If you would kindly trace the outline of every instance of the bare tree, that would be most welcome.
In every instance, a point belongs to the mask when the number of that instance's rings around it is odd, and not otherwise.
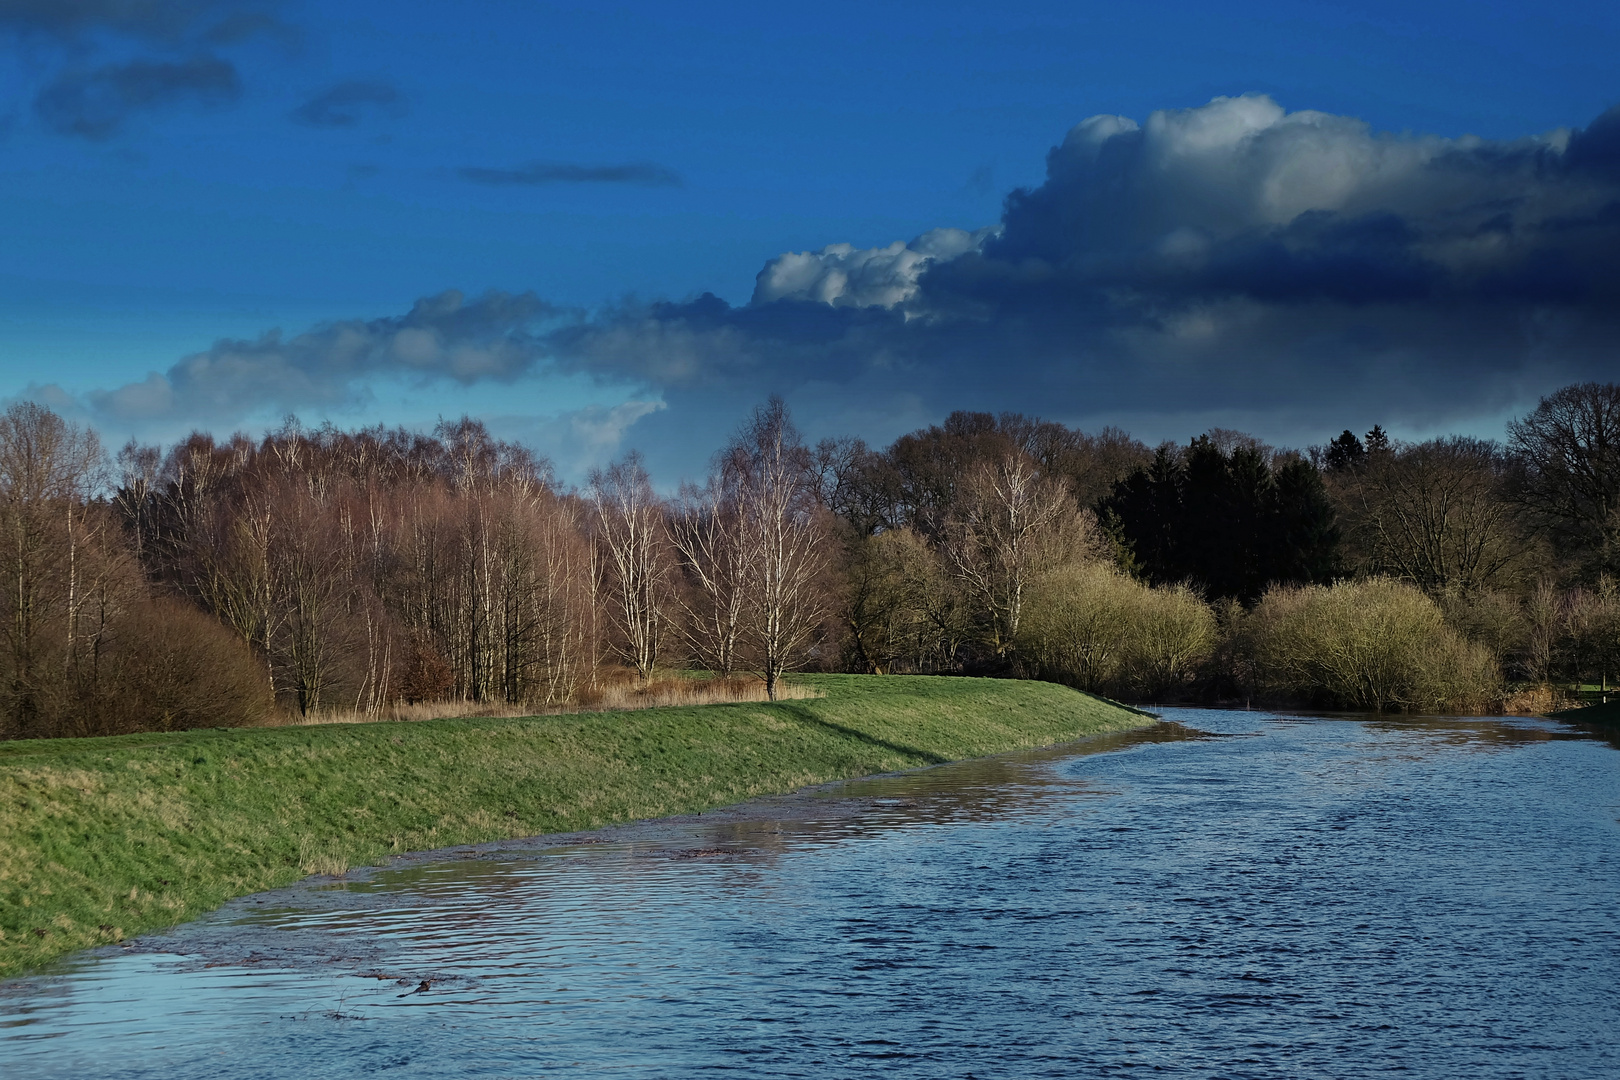
[[[610,615],[618,632],[617,646],[624,661],[635,670],[643,685],[649,681],[658,660],[668,617],[668,565],[663,508],[654,493],[640,455],[632,452],[621,462],[591,473],[589,480],[596,532],[607,565]]]
[[[1568,386],[1542,399],[1533,413],[1509,424],[1509,447],[1523,465],[1524,474],[1516,492],[1519,503],[1542,520],[1564,547],[1579,550],[1593,575],[1620,571],[1620,384],[1585,383]]]
[[[670,524],[670,534],[689,588],[679,601],[684,613],[683,627],[690,650],[700,663],[722,675],[730,676],[738,665],[750,569],[750,552],[743,510],[747,502],[738,488],[736,470],[722,470],[702,488],[691,486],[683,489],[680,507]]]
[[[952,567],[979,609],[986,644],[996,657],[1005,658],[1014,646],[1029,584],[1035,576],[1071,558],[1086,556],[1095,545],[1095,535],[1060,482],[1042,475],[1024,454],[1010,454],[994,464],[981,463],[963,480],[954,511],[946,524],[944,549]]]
[[[26,734],[35,726],[44,707],[42,693],[63,672],[42,670],[46,654],[58,654],[71,666],[77,653],[80,618],[86,595],[81,568],[92,490],[99,481],[104,462],[101,447],[94,433],[67,423],[48,409],[26,401],[9,407],[0,418],[0,542],[4,542],[5,592],[3,604],[10,608],[4,631],[8,648],[10,718],[16,732]],[[43,638],[48,634],[57,636],[52,643]]]
[[[144,542],[152,527],[152,517],[158,491],[158,475],[163,460],[160,447],[140,444],[131,438],[118,453],[119,487],[113,502],[123,515],[131,531],[135,545],[135,555],[138,561],[144,561]]]
[[[736,493],[739,533],[746,565],[745,633],[753,649],[770,699],[776,700],[780,675],[800,665],[829,611],[827,592],[820,580],[826,568],[824,546],[826,536],[816,499],[817,479],[814,460],[791,421],[782,398],[774,396],[754,413],[719,460],[722,483]]]
[[[1372,455],[1358,468],[1339,470],[1332,478],[1354,542],[1365,550],[1370,570],[1402,578],[1430,591],[1454,589],[1470,592],[1499,582],[1527,552],[1527,544],[1505,492],[1507,465],[1498,446],[1490,441],[1458,436],[1398,447]]]

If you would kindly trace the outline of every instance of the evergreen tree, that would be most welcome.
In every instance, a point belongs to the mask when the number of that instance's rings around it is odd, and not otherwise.
[[[1359,466],[1366,458],[1367,452],[1362,443],[1350,430],[1346,429],[1336,438],[1329,443],[1324,459],[1324,467],[1332,473]],[[1374,428],[1381,434],[1381,429]]]
[[[1272,582],[1326,582],[1336,572],[1339,537],[1334,511],[1316,467],[1296,457],[1273,469],[1262,449],[1244,444],[1224,453],[1209,436],[1200,436],[1179,453],[1162,447],[1150,465],[1125,477],[1098,506],[1099,515],[1128,549],[1137,571],[1157,585],[1191,581],[1212,598],[1235,598],[1247,603],[1256,600]]]

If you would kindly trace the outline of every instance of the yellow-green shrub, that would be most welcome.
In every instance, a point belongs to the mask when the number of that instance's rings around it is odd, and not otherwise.
[[[1212,652],[1217,638],[1214,614],[1194,592],[1184,586],[1154,588],[1136,581],[1107,563],[1098,562],[1061,568],[1036,579],[1027,600],[1018,643],[1020,657],[1041,677],[1093,692],[1153,698],[1171,693],[1185,685]]]
[[[1486,706],[1498,693],[1500,675],[1488,649],[1470,642],[1448,626],[1438,605],[1416,587],[1384,577],[1325,586],[1272,587],[1245,621],[1248,645],[1261,688],[1283,697],[1337,707],[1414,711],[1469,710]]]

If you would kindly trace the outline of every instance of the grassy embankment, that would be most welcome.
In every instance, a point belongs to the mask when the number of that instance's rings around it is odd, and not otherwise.
[[[1037,746],[1142,724],[1144,715],[1054,684],[997,680],[887,676],[806,676],[824,698],[530,718],[489,718],[268,729],[243,729],[0,743],[0,976],[17,974],[67,952],[183,921],[237,896],[290,883],[310,873],[338,873],[407,851],[566,831],[710,808],[806,785]]]
[[[1580,707],[1557,711],[1547,714],[1552,718],[1586,723],[1605,724],[1620,724],[1620,699],[1600,704],[1591,704]]]

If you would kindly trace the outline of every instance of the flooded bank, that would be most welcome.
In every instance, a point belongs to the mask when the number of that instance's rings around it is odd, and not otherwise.
[[[1550,721],[1296,717],[1212,710],[1169,710],[1166,724],[1079,744],[832,786],[701,816],[405,858],[383,868],[246,898],[179,930],[88,955],[0,989],[0,1061],[9,1076],[293,1076],[371,1072],[402,1076],[696,1075],[726,1068],[747,1075],[1023,1076],[1126,1075],[1150,1068],[1187,1076],[1608,1076],[1620,1071],[1620,1010],[1613,997],[1620,933],[1613,897],[1620,867],[1620,754],[1598,734]]]

